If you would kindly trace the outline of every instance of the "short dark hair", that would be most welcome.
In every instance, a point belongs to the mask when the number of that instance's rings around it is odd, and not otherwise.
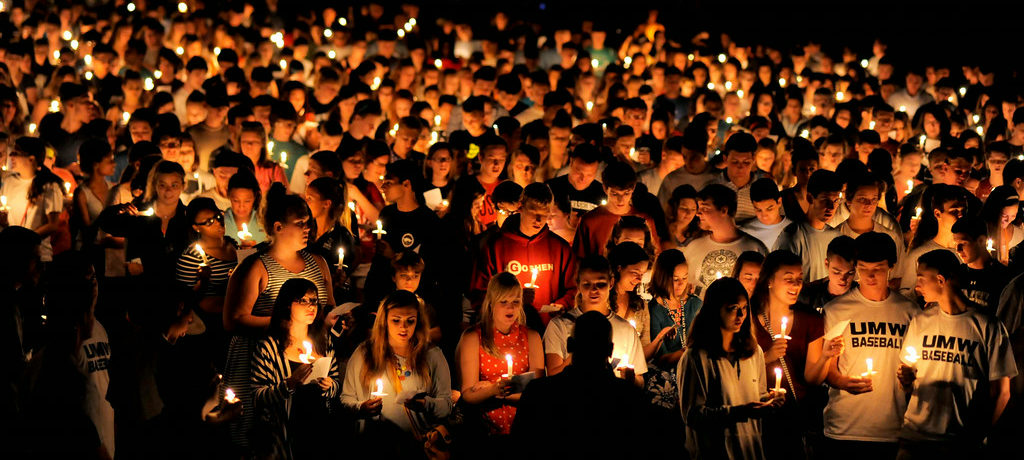
[[[967,235],[971,239],[976,239],[988,235],[988,228],[984,221],[980,219],[964,218],[960,218],[952,226],[951,232],[955,234],[959,233]]]
[[[897,258],[897,249],[894,241],[889,235],[882,233],[873,231],[862,234],[855,239],[855,260],[859,262],[865,262],[870,263],[886,261],[890,267],[895,265]]]
[[[751,134],[743,132],[739,132],[730,136],[725,145],[724,152],[727,155],[733,152],[742,153],[754,153],[757,149],[757,142]]]
[[[854,261],[856,256],[856,248],[854,239],[846,235],[839,235],[831,240],[827,247],[826,257],[830,258],[834,256],[841,258],[847,261]]]
[[[547,184],[540,182],[535,182],[526,186],[523,191],[523,205],[530,201],[535,202],[541,205],[548,205],[554,201],[553,194]]]
[[[960,266],[960,260],[955,254],[945,249],[936,249],[921,255],[918,259],[918,264],[937,270],[939,274],[955,284],[959,284]]]
[[[771,178],[765,177],[752,182],[750,189],[750,198],[752,202],[756,202],[770,200],[778,200],[781,196],[778,186]]]
[[[591,164],[598,163],[601,159],[601,153],[598,147],[588,143],[584,143],[575,147],[570,153],[570,160],[577,160],[585,164]]]
[[[728,215],[735,217],[737,210],[737,195],[734,190],[723,184],[714,183],[706,186],[697,193],[697,200],[710,200],[716,208],[727,208]]]
[[[635,171],[630,165],[620,161],[612,161],[606,167],[602,174],[602,182],[606,188],[629,189],[634,188],[637,182],[637,176]]]
[[[812,173],[808,181],[807,190],[811,196],[816,197],[822,193],[829,192],[841,192],[843,184],[839,177],[835,172],[823,169],[818,169]]]

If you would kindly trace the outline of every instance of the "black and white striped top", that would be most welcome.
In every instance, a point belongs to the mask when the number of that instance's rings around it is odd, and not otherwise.
[[[203,297],[221,297],[225,295],[228,281],[232,271],[237,265],[237,261],[228,261],[219,259],[207,253],[208,265],[211,271],[210,279],[203,291],[198,293]],[[191,290],[198,281],[198,274],[199,266],[203,261],[195,246],[191,245],[179,255],[176,265],[175,277],[178,282]]]
[[[285,356],[278,340],[268,337],[258,344],[251,362],[252,371],[251,380],[253,391],[254,408],[261,423],[268,424],[269,429],[261,432],[270,432],[275,439],[270,443],[273,447],[274,458],[285,459],[292,458],[287,426],[289,418],[288,402],[292,394],[285,382],[292,375],[292,366]],[[340,391],[340,371],[329,340],[327,343],[326,358],[330,360],[328,376],[332,381],[331,388],[321,391],[325,405],[333,398],[337,398]],[[311,381],[309,385],[317,385],[316,381]]]

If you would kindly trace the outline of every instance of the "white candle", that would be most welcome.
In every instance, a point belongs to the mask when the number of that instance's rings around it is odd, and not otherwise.
[[[539,270],[537,267],[533,267],[532,269],[531,267],[531,280],[529,284],[528,283],[528,287],[536,289],[537,285],[536,284],[539,272]]]
[[[905,193],[906,194],[912,193],[914,182],[911,178],[906,181],[907,185],[907,189]]]
[[[375,383],[376,387],[376,391],[371,391],[371,397],[375,398],[382,397],[387,395],[383,390],[383,379],[377,378]]]
[[[789,318],[785,316],[781,317],[780,334],[776,334],[773,338],[778,339],[783,338],[788,340],[792,338],[786,334],[789,321]]]
[[[875,374],[877,373],[877,372],[873,370],[873,359],[871,358],[867,358],[866,360],[866,364],[867,372],[863,373],[861,377],[870,377]]]
[[[225,389],[225,395],[224,400],[229,403],[235,403],[239,401],[239,400],[236,396],[234,391],[230,388]]]
[[[299,355],[299,360],[304,363],[308,364],[312,363],[312,355],[313,351],[311,341],[305,340],[302,344],[305,351]]]
[[[7,197],[4,195],[0,195],[0,211],[9,211],[8,202]]]
[[[373,230],[372,234],[373,233],[377,235],[377,239],[380,239],[383,235],[387,233],[382,227],[382,221],[378,219],[376,222],[376,230]]]
[[[921,219],[922,211],[923,211],[921,207],[916,207],[915,212],[915,216],[913,216],[913,219]]]
[[[988,238],[986,244],[986,250],[990,253],[991,253],[995,251],[994,244],[994,240],[990,238]]]
[[[248,231],[248,228],[246,223],[242,223],[241,229],[237,234],[240,240],[244,241],[252,237],[252,233]]]
[[[208,258],[205,252],[199,243],[196,243],[195,246],[196,251],[198,252],[202,259],[202,262],[200,266],[206,266],[208,263]]]
[[[781,387],[782,377],[782,370],[779,366],[774,368],[775,380],[775,385],[774,389],[777,393],[779,391]]]
[[[907,353],[905,357],[905,361],[913,365],[920,359],[920,355],[919,355],[913,346],[906,347]]]
[[[144,216],[150,217],[155,215],[155,211],[153,207],[151,207],[141,213],[140,214]]]
[[[507,372],[505,375],[506,378],[509,378],[515,375],[513,369],[513,358],[511,354],[506,354],[505,357],[506,362],[507,366]]]
[[[338,268],[340,268],[344,267],[343,260],[344,262],[344,248],[339,248],[338,251],[339,260],[338,264]]]
[[[722,278],[723,276],[722,272],[718,271],[716,271],[715,275],[715,279],[717,280]]]

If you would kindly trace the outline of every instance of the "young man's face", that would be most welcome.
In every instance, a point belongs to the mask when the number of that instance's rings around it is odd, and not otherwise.
[[[480,175],[488,180],[488,182],[492,182],[498,178],[504,169],[507,157],[507,151],[505,147],[500,145],[487,147],[481,159],[481,170]]]
[[[605,186],[604,188],[607,198],[609,206],[619,209],[627,209],[630,207],[631,199],[634,189],[633,187],[626,189],[615,187]]]
[[[702,230],[710,230],[723,226],[729,222],[730,218],[726,207],[720,208],[716,207],[712,199],[703,199],[698,201],[697,217],[699,218],[699,225]]]
[[[753,152],[744,152],[732,151],[727,154],[726,163],[728,176],[734,180],[749,178],[754,162]]]
[[[401,182],[396,178],[392,176],[386,176],[381,185],[381,189],[386,200],[391,203],[394,203],[406,195],[406,184],[409,182]]]
[[[887,261],[875,262],[868,262],[858,261],[856,265],[856,270],[858,275],[859,283],[863,286],[871,288],[880,288],[887,285],[889,272],[891,268]]]
[[[925,302],[936,302],[941,296],[946,279],[939,274],[938,270],[930,268],[926,265],[918,263],[915,288],[915,292],[924,298]]]
[[[977,239],[972,239],[969,235],[962,233],[956,233],[953,235],[954,239],[955,249],[957,254],[963,263],[968,264],[973,263],[979,259],[983,253],[985,244],[984,242],[985,238],[981,237]]]
[[[825,169],[830,171],[834,171],[842,160],[844,154],[842,145],[838,144],[826,144],[823,149],[819,154],[819,162],[821,169]]]
[[[778,223],[781,219],[780,213],[782,207],[781,204],[781,198],[777,199],[772,199],[752,202],[757,219],[763,224],[770,225]]]
[[[393,279],[398,290],[403,290],[411,292],[415,292],[418,288],[421,278],[422,273],[419,271],[411,269],[400,269],[396,271]]]
[[[834,216],[840,200],[840,191],[826,191],[818,194],[818,196],[811,196],[809,192],[807,198],[810,203],[810,207],[808,210],[808,216],[822,222],[828,222]]]
[[[551,204],[542,204],[528,199],[519,209],[520,219],[520,231],[527,236],[533,236],[540,232],[548,222],[552,215]]]
[[[589,164],[577,158],[570,160],[570,167],[568,175],[568,180],[573,188],[577,190],[583,190],[593,182],[596,177],[599,165],[596,163]]]
[[[938,222],[939,228],[944,230],[949,231],[954,223],[963,216],[964,213],[965,203],[961,201],[951,201],[949,202],[943,203],[941,211],[938,209],[934,210],[934,214]]]
[[[849,261],[837,255],[826,257],[825,264],[828,274],[830,285],[844,292],[850,288],[854,278],[855,272],[853,264]]]
[[[518,153],[514,155],[510,165],[514,182],[524,187],[533,182],[534,174],[536,167],[530,160],[528,156],[522,153]]]
[[[273,125],[273,138],[282,141],[290,140],[296,128],[297,123],[293,120],[277,120]]]
[[[970,162],[962,158],[956,158],[946,162],[945,164],[939,165],[935,168],[938,173],[939,178],[941,182],[948,185],[963,186],[966,181],[969,177],[972,169]]]
[[[569,128],[559,127],[552,127],[549,131],[549,135],[548,139],[549,143],[548,147],[552,153],[564,153],[568,148],[571,132]]]

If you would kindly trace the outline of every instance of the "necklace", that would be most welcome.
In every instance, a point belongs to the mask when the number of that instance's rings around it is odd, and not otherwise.
[[[788,383],[792,394],[793,401],[797,400],[796,393],[792,383],[793,381],[790,372],[786,363],[784,355],[779,357],[780,365],[785,375],[786,382]],[[764,328],[772,339],[775,335],[772,329],[769,316],[765,312],[761,312],[761,316],[764,322]]]

